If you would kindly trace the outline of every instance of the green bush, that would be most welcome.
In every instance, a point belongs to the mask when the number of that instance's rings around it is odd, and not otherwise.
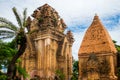
[[[4,75],[0,75],[0,80],[7,80],[7,76]]]
[[[56,74],[59,78],[61,80],[65,80],[65,76],[62,71],[58,70],[56,70]]]

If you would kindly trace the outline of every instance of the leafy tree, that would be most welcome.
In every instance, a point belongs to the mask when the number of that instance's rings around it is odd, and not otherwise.
[[[9,43],[0,41],[0,70],[4,69],[3,68],[4,65],[4,68],[7,68],[8,65],[13,56],[16,54],[17,50],[14,46],[14,41],[10,42]],[[6,77],[5,73],[1,72],[0,76],[0,80],[6,80],[7,76]]]
[[[19,46],[19,48],[17,52],[13,57],[8,66],[8,70],[7,73],[8,79],[12,79],[15,67],[15,63],[18,58],[23,54],[26,48],[26,38],[25,27],[27,26],[26,21],[26,13],[27,15],[26,8],[23,12],[23,18],[19,15],[16,8],[15,7],[13,8],[12,9],[18,23],[18,26],[15,25],[10,21],[2,17],[0,17],[0,29],[1,27],[0,32],[0,39],[2,39],[15,38],[15,40]]]
[[[25,77],[25,80],[28,76],[29,78],[29,76],[25,69],[18,65],[16,67],[16,71],[21,75],[22,75],[24,79]]]
[[[1,70],[3,64],[6,68],[8,65],[8,64],[14,55],[16,54],[17,50],[13,45],[14,43],[14,41],[8,43],[0,41],[0,68]]]
[[[72,80],[78,80],[78,72],[79,70],[78,61],[74,61],[73,64],[73,75],[72,73],[73,77],[72,75]]]
[[[62,71],[58,70],[56,70],[56,74],[58,78],[58,80],[65,80],[65,76]]]
[[[0,41],[0,70],[3,69],[2,65],[3,66],[4,64],[4,68],[7,68],[7,67],[13,56],[17,53],[17,49],[15,43],[16,45],[15,40],[13,40],[13,41],[8,43]],[[19,58],[16,62],[15,68],[13,73],[13,77],[11,78],[15,78],[16,74],[17,71],[21,76],[22,74],[24,78],[28,77],[28,75],[26,71],[24,70],[26,69],[20,68],[22,67],[16,64],[20,64],[18,63],[22,61],[20,60]],[[5,73],[2,73],[1,71],[0,76],[0,80],[4,80],[5,78]]]
[[[120,45],[117,45],[117,41],[113,40],[113,42],[117,50],[117,67],[120,67]]]
[[[118,80],[120,80],[120,45],[117,44],[117,41],[113,40],[113,44],[114,43],[117,50],[117,67],[116,71],[118,78]]]
[[[4,75],[0,75],[0,80],[7,80],[7,77]]]
[[[116,48],[119,53],[120,51],[120,45],[117,45],[117,41],[113,40],[113,44],[114,43]]]

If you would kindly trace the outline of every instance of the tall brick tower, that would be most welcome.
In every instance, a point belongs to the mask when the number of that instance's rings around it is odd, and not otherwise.
[[[52,7],[47,4],[46,4],[40,7],[35,10],[32,16],[33,16],[33,20],[29,17],[27,21],[27,23],[29,23],[27,28],[28,28],[30,34],[27,37],[28,43],[27,48],[25,52],[21,58],[22,58],[22,67],[26,69],[26,70],[32,79],[33,78],[36,76],[40,78],[40,80],[54,80],[55,77],[59,78],[59,76],[57,72],[58,71],[65,75],[65,80],[67,80],[71,77],[72,71],[72,45],[74,41],[73,36],[70,30],[69,32],[68,30],[67,34],[64,34],[64,30],[66,29],[66,25],[63,20],[64,19],[61,19],[57,12]]]
[[[118,78],[115,75],[116,59],[116,52],[117,52],[110,36],[105,28],[100,21],[99,17],[96,14],[95,16],[92,23],[88,29],[87,30],[84,37],[81,45],[79,51],[78,55],[79,57],[79,80],[115,80]]]

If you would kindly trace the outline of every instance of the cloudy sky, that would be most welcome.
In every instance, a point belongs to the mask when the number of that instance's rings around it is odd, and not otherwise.
[[[116,44],[120,44],[120,4],[119,0],[0,0],[0,17],[4,17],[16,24],[18,24],[17,23],[11,9],[12,7],[16,7],[19,11],[20,12],[22,12],[24,8],[27,8],[28,14],[29,15],[31,15],[35,9],[47,3],[51,6],[58,11],[59,15],[63,18],[68,27],[67,30],[71,30],[72,31],[74,35],[75,41],[73,45],[73,55],[75,59],[77,59],[78,51],[83,37],[86,30],[90,25],[95,14],[97,14],[101,20],[101,21],[105,27],[106,27],[112,38],[112,39],[117,41],[118,43]]]

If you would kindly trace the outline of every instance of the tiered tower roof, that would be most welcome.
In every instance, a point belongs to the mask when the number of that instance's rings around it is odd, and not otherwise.
[[[102,24],[98,16],[96,15],[95,15],[92,23],[88,29],[87,30],[84,37],[81,45],[79,51],[78,55],[85,53],[87,54],[92,53],[116,53],[117,52],[110,36],[108,32]]]
[[[44,5],[36,9],[32,15],[34,18],[38,20],[38,24],[39,28],[49,28],[47,27],[52,28],[53,28],[61,32],[65,32],[64,31],[66,27],[66,25],[61,17],[60,19],[60,16],[59,16],[57,11],[53,8],[47,4]]]

